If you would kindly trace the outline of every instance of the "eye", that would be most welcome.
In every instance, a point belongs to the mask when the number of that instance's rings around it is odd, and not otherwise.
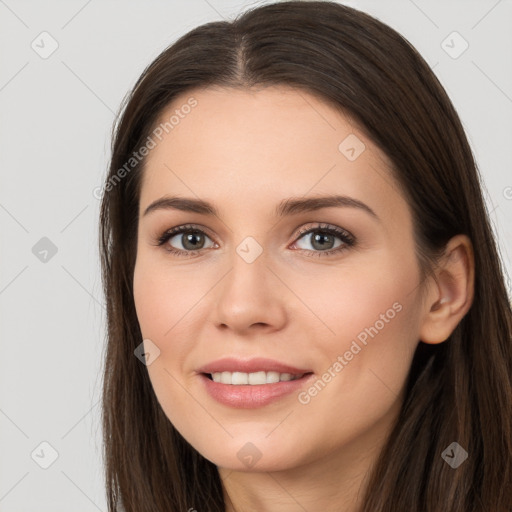
[[[211,240],[205,232],[191,225],[186,225],[184,226],[178,226],[169,230],[162,234],[158,239],[157,245],[162,246],[168,242],[166,249],[169,252],[181,256],[194,256],[199,253],[199,251],[208,247],[204,247],[205,237]],[[171,244],[178,244],[177,248]]]
[[[355,237],[345,230],[336,226],[326,225],[317,225],[317,226],[300,230],[298,239],[294,245],[295,245],[302,239],[307,240],[309,237],[309,242],[313,249],[312,251],[306,247],[299,247],[300,250],[306,250],[312,256],[324,256],[339,253],[355,245]],[[336,245],[336,239],[340,242]]]
[[[299,250],[304,251],[310,256],[325,256],[341,252],[355,245],[356,240],[355,237],[345,230],[336,226],[326,225],[318,225],[301,230],[298,234],[294,246],[303,239],[305,240],[309,237],[310,243],[313,249],[305,247],[298,247]],[[165,250],[170,253],[178,256],[189,257],[198,255],[203,249],[212,248],[217,246],[203,230],[193,225],[185,225],[175,227],[163,233],[158,239],[156,245],[161,246],[166,245]],[[213,243],[209,247],[205,246],[205,239],[209,239]],[[340,243],[335,243],[337,238]]]

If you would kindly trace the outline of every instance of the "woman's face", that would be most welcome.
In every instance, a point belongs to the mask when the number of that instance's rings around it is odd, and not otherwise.
[[[415,251],[410,209],[389,171],[387,158],[350,120],[316,97],[281,86],[261,90],[203,89],[181,95],[160,117],[166,128],[153,133],[141,187],[134,297],[146,351],[150,353],[147,369],[157,397],[168,419],[190,444],[219,467],[248,471],[284,470],[321,460],[337,461],[348,454],[362,457],[387,435],[401,404],[406,378],[419,337],[422,312],[420,273]],[[185,225],[189,232],[162,237],[168,230]],[[181,198],[179,202],[154,203],[165,198]],[[332,198],[322,206],[309,200]],[[198,203],[208,203],[215,213],[210,213]]]

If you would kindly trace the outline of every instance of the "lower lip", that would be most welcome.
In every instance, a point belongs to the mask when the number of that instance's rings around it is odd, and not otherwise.
[[[299,379],[268,384],[258,385],[232,385],[215,382],[202,373],[200,376],[210,396],[220,403],[232,407],[250,409],[264,406],[276,401],[294,392],[298,392],[313,376],[313,374],[308,374]]]

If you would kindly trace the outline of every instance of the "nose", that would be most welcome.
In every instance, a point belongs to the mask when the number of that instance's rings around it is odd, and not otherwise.
[[[234,255],[231,268],[218,284],[214,295],[215,307],[213,308],[214,322],[221,329],[230,330],[239,335],[246,334],[278,331],[283,328],[287,321],[287,315],[285,301],[288,296],[285,292],[284,286],[270,266],[270,261],[263,252],[258,258],[251,262],[245,259],[238,254]]]

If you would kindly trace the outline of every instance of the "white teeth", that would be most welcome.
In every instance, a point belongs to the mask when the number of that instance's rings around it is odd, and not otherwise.
[[[219,380],[217,381],[225,384],[231,384],[232,382],[232,375],[230,372],[224,371],[226,372],[218,373],[216,374]]]
[[[235,372],[233,372],[231,376],[231,384],[236,385],[244,385],[248,384],[248,381],[249,377],[247,373]]]
[[[282,381],[288,381],[295,380],[302,377],[304,375],[293,375],[289,373],[282,373],[271,371],[268,372],[260,371],[252,373],[236,372],[229,372],[226,371],[222,372],[218,372],[211,374],[213,381],[224,384],[239,385],[258,385],[274,383]]]
[[[267,383],[266,372],[262,371],[258,371],[260,372],[256,372],[248,374],[248,383],[252,385],[258,385],[265,384]]]
[[[267,379],[266,383],[275,383],[279,382],[280,378],[280,376],[279,372],[271,371],[266,373]]]

